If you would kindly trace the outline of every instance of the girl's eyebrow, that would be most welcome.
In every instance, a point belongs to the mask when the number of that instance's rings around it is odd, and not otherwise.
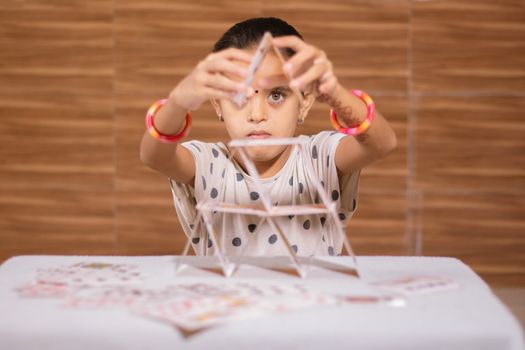
[[[290,87],[286,86],[278,86],[274,87],[268,90],[272,91],[275,90],[288,91],[292,91]]]

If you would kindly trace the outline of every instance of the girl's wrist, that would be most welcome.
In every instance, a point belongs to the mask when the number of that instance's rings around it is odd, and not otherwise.
[[[184,110],[184,112],[188,111],[190,109],[185,108],[180,102],[181,100],[179,96],[179,94],[178,85],[169,93],[168,97],[168,101],[169,105],[175,109],[182,110]]]
[[[366,119],[367,113],[366,106],[360,99],[355,96],[347,89],[342,86],[338,83],[334,91],[331,95],[325,94],[319,96],[318,101],[326,103],[336,112],[338,119],[344,122],[348,126],[353,126],[361,124]]]
[[[174,88],[169,94],[167,100],[161,107],[156,114],[154,118],[155,122],[155,127],[159,133],[163,134],[172,135],[179,133],[183,129],[184,125],[184,121],[186,116],[189,110],[185,108],[178,103],[179,100]]]

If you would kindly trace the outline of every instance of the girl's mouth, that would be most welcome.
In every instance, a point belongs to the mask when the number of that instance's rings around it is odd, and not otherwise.
[[[253,131],[248,134],[248,138],[256,139],[260,139],[267,138],[271,136],[271,134],[265,131]]]

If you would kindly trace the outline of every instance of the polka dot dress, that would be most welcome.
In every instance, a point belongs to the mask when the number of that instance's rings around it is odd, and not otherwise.
[[[286,255],[288,250],[281,234],[286,235],[292,253],[303,256],[318,255],[336,255],[341,253],[343,243],[336,233],[334,220],[326,214],[300,215],[288,215],[275,218],[277,229],[257,216],[214,212],[212,218],[214,227],[219,236],[219,243],[226,254],[233,255]],[[228,160],[229,151],[223,143],[206,143],[194,140],[181,144],[191,152],[196,163],[196,173],[194,187],[170,180],[175,207],[184,230],[199,255],[213,255],[216,244],[208,235],[203,223],[194,222],[197,214],[195,207],[196,203],[208,200],[229,203],[253,205],[261,205],[261,195],[254,184],[255,179],[244,171],[235,160]],[[334,161],[338,142],[346,135],[333,132],[321,132],[314,136],[298,136],[307,141],[306,160],[298,149],[291,153],[289,158],[281,170],[274,176],[260,180],[264,191],[269,192],[273,205],[293,205],[321,203],[313,182],[306,172],[306,162],[310,162],[329,199],[336,203],[338,218],[345,227],[356,209],[359,172],[338,177]]]

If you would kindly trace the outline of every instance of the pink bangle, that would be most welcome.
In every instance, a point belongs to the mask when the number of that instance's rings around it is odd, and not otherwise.
[[[337,118],[337,115],[333,108],[330,111],[330,118],[332,126],[338,131],[350,135],[357,135],[363,133],[370,127],[371,123],[374,118],[375,114],[375,105],[371,97],[364,92],[359,90],[352,90],[351,92],[362,100],[366,104],[368,113],[366,118],[359,126],[346,128],[340,124]]]
[[[168,99],[161,99],[153,104],[148,110],[146,114],[146,122],[147,130],[152,137],[162,142],[167,143],[172,143],[176,142],[185,137],[188,133],[190,129],[191,125],[191,114],[188,110],[185,120],[185,125],[182,131],[175,135],[168,135],[160,133],[155,127],[153,121],[154,117],[160,108],[167,103]]]

